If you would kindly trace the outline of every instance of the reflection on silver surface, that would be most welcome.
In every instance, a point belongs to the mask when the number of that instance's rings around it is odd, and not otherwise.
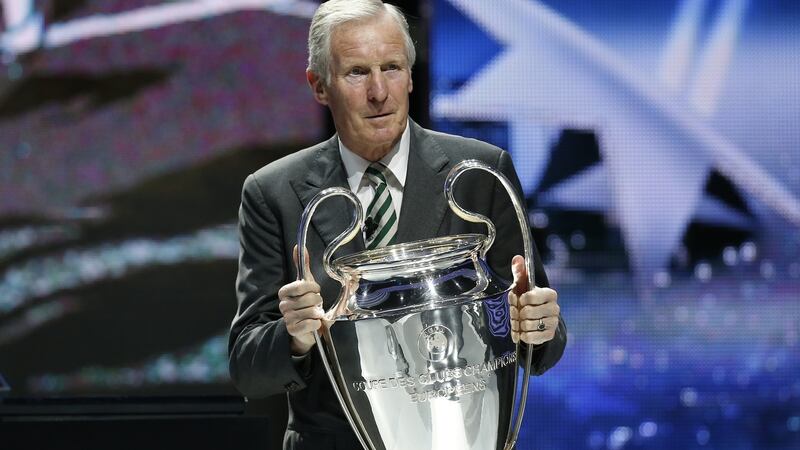
[[[513,384],[517,371],[515,347],[507,336],[494,336],[490,331],[491,318],[480,300],[409,314],[399,313],[370,319],[336,320],[324,334],[328,354],[335,353],[341,379],[340,388],[346,390],[354,409],[359,414],[364,431],[375,449],[487,449],[502,448],[507,428],[500,426],[501,409],[506,409],[509,415],[514,399]],[[506,295],[501,293],[495,300],[507,308]],[[380,336],[394,336],[394,341],[380,340]],[[387,352],[387,342],[394,347]]]

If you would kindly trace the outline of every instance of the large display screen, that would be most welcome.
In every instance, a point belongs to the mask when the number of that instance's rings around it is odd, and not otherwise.
[[[238,244],[235,227],[241,187],[246,176],[276,158],[320,140],[325,130],[324,118],[305,81],[307,28],[317,4],[297,1],[53,1],[11,0],[2,2],[0,102],[0,368],[16,396],[182,393],[233,393],[227,370],[227,331],[236,309],[234,290]]]
[[[430,72],[430,116],[435,129],[490,141],[510,152],[524,188],[535,238],[569,330],[569,344],[559,365],[532,382],[519,449],[800,449],[800,3],[790,0],[429,0],[428,47],[419,49]],[[227,373],[227,330],[235,311],[234,281],[238,248],[235,226],[243,178],[262,165],[322,139],[327,125],[304,80],[307,29],[317,2],[232,0],[1,0],[0,5],[0,371],[18,396],[132,394],[233,393]]]
[[[519,449],[700,449],[800,449],[800,34],[800,2],[775,0],[588,1],[570,0],[434,0],[431,28],[431,117],[436,128],[489,141],[510,151],[523,185],[536,238],[569,330],[569,342],[562,361],[547,374],[533,380]]]

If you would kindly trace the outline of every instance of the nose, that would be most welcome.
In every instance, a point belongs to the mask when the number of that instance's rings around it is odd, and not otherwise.
[[[388,91],[386,83],[385,75],[381,69],[377,68],[371,72],[369,79],[369,83],[367,92],[369,101],[371,102],[380,103],[384,102],[388,96]]]

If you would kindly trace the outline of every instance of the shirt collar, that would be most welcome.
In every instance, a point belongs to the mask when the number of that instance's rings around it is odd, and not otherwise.
[[[400,140],[389,153],[382,158],[380,162],[387,166],[403,188],[405,185],[410,147],[410,127],[408,121]],[[339,137],[338,139],[340,155],[346,172],[348,184],[352,192],[356,192],[360,186],[364,173],[371,163],[371,162],[359,156],[346,147]]]

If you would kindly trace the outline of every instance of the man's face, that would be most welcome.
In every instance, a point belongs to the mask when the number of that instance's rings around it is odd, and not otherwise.
[[[336,28],[331,38],[330,84],[326,87],[323,81],[313,73],[307,74],[317,101],[329,107],[340,139],[351,150],[367,160],[376,161],[386,155],[399,140],[407,123],[409,94],[412,90],[410,68],[407,61],[403,35],[398,24],[387,14],[364,21],[348,22]]]

